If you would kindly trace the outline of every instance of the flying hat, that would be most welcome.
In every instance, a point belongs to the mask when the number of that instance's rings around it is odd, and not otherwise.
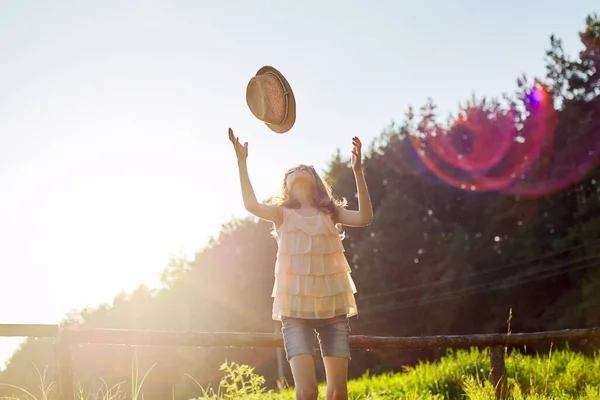
[[[249,108],[254,116],[265,123],[268,128],[277,133],[282,134],[290,130],[294,125],[296,118],[296,103],[293,91],[286,78],[276,69],[270,66],[264,66],[258,70],[255,76],[251,78],[247,86],[246,93],[246,101]]]

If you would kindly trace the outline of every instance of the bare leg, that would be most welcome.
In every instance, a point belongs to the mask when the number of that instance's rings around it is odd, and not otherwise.
[[[348,398],[347,386],[348,366],[349,362],[348,358],[340,357],[323,357],[326,374],[327,383],[326,400],[347,400]]]
[[[296,400],[318,400],[318,390],[315,367],[314,358],[311,354],[301,354],[291,358],[290,363],[295,385]]]

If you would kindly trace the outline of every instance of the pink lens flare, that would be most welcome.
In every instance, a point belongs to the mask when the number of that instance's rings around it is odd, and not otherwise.
[[[469,191],[501,191],[508,194],[532,197],[539,197],[565,188],[579,180],[600,157],[600,124],[590,126],[586,133],[584,125],[560,120],[550,91],[543,84],[537,83],[524,97],[521,105],[524,109],[517,113],[515,105],[508,110],[495,107],[473,106],[462,111],[457,119],[447,129],[431,128],[422,134],[410,136],[411,142],[420,160],[436,177],[453,186]],[[571,126],[578,126],[578,139],[569,140]]]

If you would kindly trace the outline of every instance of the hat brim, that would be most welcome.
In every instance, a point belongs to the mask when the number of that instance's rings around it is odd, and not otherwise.
[[[282,134],[288,132],[292,128],[295,123],[296,119],[296,103],[294,94],[292,89],[289,83],[285,77],[275,68],[271,66],[264,66],[258,70],[255,76],[263,75],[268,72],[274,73],[280,77],[288,93],[288,113],[285,121],[281,124],[270,124],[265,122],[265,124],[268,128],[277,133]]]

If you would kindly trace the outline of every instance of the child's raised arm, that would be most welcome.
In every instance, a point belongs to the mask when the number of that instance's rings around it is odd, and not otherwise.
[[[358,197],[358,211],[342,209],[341,208],[338,217],[338,222],[344,225],[358,227],[369,225],[373,219],[373,211],[369,193],[362,168],[361,142],[358,137],[354,137],[353,140],[352,163],[352,168],[354,172],[356,182]]]
[[[247,168],[248,145],[247,141],[243,146],[239,141],[239,138],[235,137],[231,128],[229,128],[229,138],[233,145],[237,157],[241,188],[245,209],[252,214],[261,219],[273,222],[276,226],[280,226],[283,221],[282,211],[280,207],[259,203],[257,199],[251,184]]]

